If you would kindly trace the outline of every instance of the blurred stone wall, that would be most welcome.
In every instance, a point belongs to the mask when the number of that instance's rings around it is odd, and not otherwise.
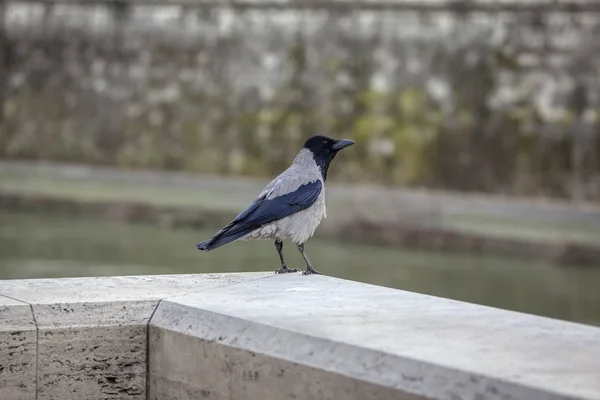
[[[335,1],[307,9],[254,7],[126,6],[123,2],[79,4],[0,2],[5,9],[0,33],[0,157],[42,159],[172,169],[224,174],[273,175],[286,167],[303,140],[314,133],[353,138],[360,144],[340,157],[331,173],[335,179],[469,191],[595,199],[600,195],[600,100],[600,9],[582,12],[549,7],[526,11],[476,8],[487,2],[448,3],[448,7],[413,7],[385,9],[337,7]]]

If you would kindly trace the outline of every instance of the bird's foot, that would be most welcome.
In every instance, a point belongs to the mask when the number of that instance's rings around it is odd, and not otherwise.
[[[311,266],[308,266],[306,270],[302,272],[302,275],[309,275],[313,274],[320,275],[324,275],[318,271]]]
[[[285,265],[284,264],[281,268],[275,271],[276,274],[292,273],[299,272],[300,270],[296,268],[291,269],[289,268]]]

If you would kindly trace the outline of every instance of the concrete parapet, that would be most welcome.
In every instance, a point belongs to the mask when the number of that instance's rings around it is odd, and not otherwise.
[[[26,380],[29,384],[34,384],[37,389],[32,391],[34,397],[24,397],[9,386],[3,389],[3,376],[0,372],[0,390],[13,390],[8,396],[0,396],[1,400],[26,399],[87,400],[130,399],[146,399],[147,324],[159,301],[170,296],[202,291],[248,279],[257,279],[265,274],[220,274],[52,279],[0,281],[0,294],[21,300],[23,305],[9,305],[9,311],[23,315],[23,323],[27,323],[34,317],[37,324],[37,383],[33,377]],[[5,354],[4,338],[11,329],[11,318],[6,321],[0,316],[0,356]],[[33,362],[36,352],[35,344],[36,324],[28,325],[32,333]],[[9,383],[14,381],[16,374],[7,377]],[[13,397],[14,392],[22,397]],[[20,365],[25,365],[25,357]]]
[[[600,400],[600,329],[593,327],[327,277],[257,273],[249,274],[195,275],[0,281],[0,399],[140,399],[163,400],[211,399],[215,400],[328,399],[471,399],[475,400],[556,399]],[[20,340],[17,344],[11,339],[16,331]]]

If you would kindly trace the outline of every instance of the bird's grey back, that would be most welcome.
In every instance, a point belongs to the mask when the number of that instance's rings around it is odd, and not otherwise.
[[[261,192],[260,196],[267,195],[266,198],[271,199],[287,194],[294,191],[303,185],[318,180],[324,185],[321,173],[314,159],[312,152],[307,149],[302,149],[298,154],[291,165],[283,172],[271,181]]]

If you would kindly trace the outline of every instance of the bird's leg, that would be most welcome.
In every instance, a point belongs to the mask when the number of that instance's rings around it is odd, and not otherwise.
[[[281,274],[282,273],[286,273],[299,272],[299,269],[295,268],[293,269],[289,269],[286,264],[284,260],[283,253],[282,254],[283,243],[281,240],[277,239],[275,242],[275,246],[278,252],[280,258],[281,264],[281,268],[275,271],[275,273]]]
[[[309,260],[304,251],[304,244],[298,244],[297,247],[307,265],[307,270],[303,271],[303,275],[318,274],[322,274],[316,270],[312,265]]]

